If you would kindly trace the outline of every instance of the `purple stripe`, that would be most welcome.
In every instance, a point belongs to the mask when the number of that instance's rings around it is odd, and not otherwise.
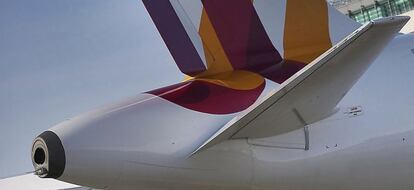
[[[145,6],[162,37],[179,68],[182,72],[188,75],[192,76],[206,70],[202,60],[193,44],[180,20],[172,6],[169,0],[142,0]]]
[[[257,72],[271,65],[280,63],[282,59],[280,55],[271,42],[252,4],[251,0],[202,0],[203,4],[208,16],[211,21],[219,39],[234,69],[245,69]]]
[[[304,67],[306,66],[306,64],[300,62],[288,60],[285,60],[279,64],[274,65],[260,72],[261,75],[268,79],[280,84],[287,80],[289,78]]]

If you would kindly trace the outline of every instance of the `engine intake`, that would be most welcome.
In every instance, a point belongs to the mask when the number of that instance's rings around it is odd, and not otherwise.
[[[65,156],[65,152],[62,144],[60,139],[54,132],[50,131],[45,131],[37,137],[35,139],[32,146],[32,150],[31,155],[32,159],[32,163],[35,169],[35,174],[42,178],[58,178],[62,175],[65,168],[66,159]]]

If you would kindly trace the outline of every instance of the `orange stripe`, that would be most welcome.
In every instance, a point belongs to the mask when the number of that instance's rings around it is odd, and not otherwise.
[[[263,82],[264,84],[264,78],[260,75],[253,72],[246,71],[242,70],[236,70],[238,71],[233,71],[221,73],[210,77],[208,78],[196,78],[196,80],[208,81],[208,82],[212,83],[232,89],[241,90],[249,90],[254,89],[261,85]]]
[[[203,42],[206,58],[208,70],[200,74],[202,76],[228,71],[232,71],[233,69],[227,56],[219,40],[217,35],[207,14],[203,7],[199,32],[201,38]]]
[[[301,61],[299,62],[309,63],[320,55],[332,46],[329,33],[329,26],[327,2],[324,0],[313,0],[311,4],[307,1],[299,0],[288,0],[287,2],[285,19],[284,38],[284,58],[290,60]]]
[[[207,64],[207,70],[199,74],[194,77],[186,76],[185,81],[190,80],[198,80],[205,81],[229,88],[239,90],[250,90],[256,88],[264,83],[264,78],[260,75],[253,72],[245,71],[241,70],[235,71],[234,70],[224,50],[212,24],[204,8],[203,9],[199,31],[200,36],[202,40],[204,47],[204,51]]]

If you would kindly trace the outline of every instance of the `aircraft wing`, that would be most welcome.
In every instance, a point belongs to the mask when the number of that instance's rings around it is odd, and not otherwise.
[[[305,126],[320,120],[333,113],[337,104],[364,73],[386,45],[404,25],[409,19],[409,17],[390,17],[369,22],[352,33],[344,39],[317,58],[311,63],[284,82],[279,89],[269,94],[268,98],[242,113],[241,116],[235,118],[218,131],[200,146],[194,153],[207,148],[224,140],[238,138],[258,138],[272,136],[288,132]]]
[[[91,188],[83,187],[76,185],[60,181],[53,179],[46,179],[40,178],[37,176],[33,174],[24,174],[26,175],[22,175],[1,179],[0,180],[0,189],[15,190],[23,190],[27,189],[34,190],[42,190],[46,189],[53,190],[53,189],[60,190],[91,190]]]

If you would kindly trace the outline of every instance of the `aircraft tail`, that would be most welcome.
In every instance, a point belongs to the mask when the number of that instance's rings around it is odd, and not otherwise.
[[[180,70],[185,74],[195,77],[204,77],[235,70],[245,70],[254,72],[280,83],[288,78],[360,26],[355,22],[332,7],[324,0],[217,0],[143,0],[144,4],[158,29]],[[275,68],[269,70],[270,66]]]

